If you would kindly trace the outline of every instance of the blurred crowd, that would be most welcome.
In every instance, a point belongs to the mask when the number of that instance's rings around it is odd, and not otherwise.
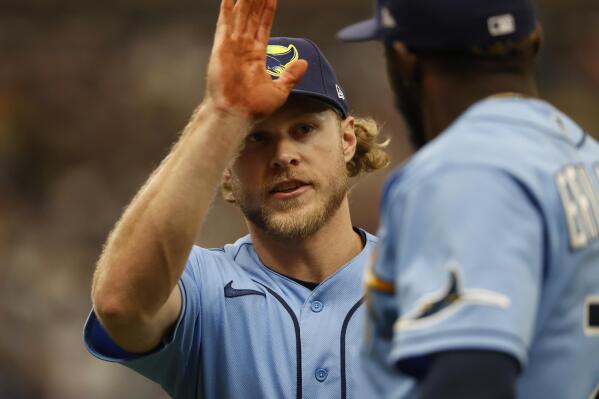
[[[101,251],[104,239],[130,199],[172,145],[203,94],[205,69],[218,9],[218,0],[119,0],[91,1],[1,0],[0,13],[0,399],[166,398],[161,389],[122,367],[94,360],[86,353],[80,332],[91,305],[89,291],[95,262]],[[272,35],[305,36],[317,42],[335,67],[347,93],[351,108],[358,115],[372,115],[384,125],[384,133],[393,137],[391,153],[396,166],[411,153],[403,134],[404,125],[395,111],[386,78],[381,45],[374,43],[350,45],[337,42],[333,34],[342,26],[371,15],[373,8],[371,0],[279,0],[279,9]],[[594,0],[537,0],[546,40],[538,65],[541,94],[580,123],[589,132],[599,137],[599,3]],[[219,199],[196,242],[205,246],[221,246],[246,233],[239,211]],[[358,181],[351,195],[354,223],[376,233],[379,193],[387,170]]]

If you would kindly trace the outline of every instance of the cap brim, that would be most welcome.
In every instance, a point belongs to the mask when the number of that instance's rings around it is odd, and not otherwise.
[[[340,113],[343,118],[346,118],[348,115],[348,110],[339,103],[326,96],[319,93],[298,89],[293,88],[291,94],[306,96],[325,104],[326,105],[335,109],[336,112]]]
[[[339,39],[343,41],[354,42],[374,40],[377,40],[381,38],[381,32],[378,25],[377,21],[374,19],[370,19],[349,26],[339,31],[336,36]]]

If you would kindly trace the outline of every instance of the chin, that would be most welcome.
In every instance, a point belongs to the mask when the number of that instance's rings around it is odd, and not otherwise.
[[[321,208],[307,206],[299,207],[295,206],[281,211],[267,212],[264,217],[262,229],[269,234],[282,238],[291,239],[301,239],[306,238],[313,234],[317,231],[325,224],[327,220]]]
[[[319,190],[307,196],[303,195],[282,201],[266,197],[259,206],[255,201],[253,205],[247,200],[237,201],[247,220],[257,228],[274,237],[285,239],[303,239],[312,235],[322,228],[338,211],[347,193],[347,180],[331,178],[326,186],[329,190],[325,193]]]

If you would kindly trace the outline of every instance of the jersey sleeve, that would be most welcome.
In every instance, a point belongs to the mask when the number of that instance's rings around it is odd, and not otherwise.
[[[195,386],[200,365],[201,319],[201,304],[198,279],[200,258],[199,252],[193,251],[190,256],[184,272],[179,280],[178,285],[182,295],[182,306],[180,314],[171,332],[164,337],[158,348],[145,354],[137,354],[129,353],[120,348],[108,335],[92,310],[86,322],[84,329],[84,341],[89,352],[98,359],[122,364],[161,385],[165,391],[173,397],[182,398],[196,398],[197,385]]]
[[[394,270],[395,298],[398,317],[394,324],[391,358],[402,370],[426,369],[431,355],[444,351],[478,349],[501,352],[514,357],[522,366],[526,363],[527,353],[532,337],[540,291],[543,266],[543,220],[541,211],[523,183],[503,171],[487,168],[452,167],[444,170],[419,182],[411,188],[403,190],[400,182],[387,200],[387,222],[390,235],[386,244],[394,247],[387,258],[381,258],[383,269],[389,267]]]

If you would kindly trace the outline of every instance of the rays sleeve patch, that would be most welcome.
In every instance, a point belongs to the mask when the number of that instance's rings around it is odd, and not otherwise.
[[[503,294],[489,290],[479,289],[464,289],[462,282],[458,262],[451,262],[448,267],[448,275],[446,284],[438,291],[423,296],[416,304],[414,309],[398,320],[395,325],[395,330],[403,330],[427,327],[450,316],[463,306],[472,305],[483,305],[497,307],[502,309],[506,309],[510,307],[511,303],[510,299]]]

